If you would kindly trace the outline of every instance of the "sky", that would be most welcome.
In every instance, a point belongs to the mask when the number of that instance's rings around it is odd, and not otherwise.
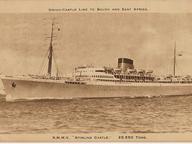
[[[106,14],[102,13],[98,14],[94,13],[69,14],[46,14],[41,13],[37,14],[0,14],[0,32],[1,36],[0,41],[0,72],[7,75],[40,74],[44,62],[47,63],[47,58],[46,54],[49,47],[49,37],[51,30],[51,21],[54,16],[55,20],[55,36],[53,45],[55,58],[60,71],[64,74],[71,73],[74,67],[84,65],[93,65],[97,67],[108,66],[117,67],[117,59],[120,57],[125,57],[133,59],[134,61],[135,68],[141,69],[152,70],[157,74],[169,74],[173,73],[173,50],[176,41],[177,54],[181,53],[183,55],[177,58],[177,69],[176,73],[179,75],[192,75],[192,66],[191,62],[192,58],[192,14],[170,14],[166,13],[162,14],[158,13],[136,13],[138,14],[128,13],[115,14],[109,13]],[[47,69],[45,68],[45,73]]]

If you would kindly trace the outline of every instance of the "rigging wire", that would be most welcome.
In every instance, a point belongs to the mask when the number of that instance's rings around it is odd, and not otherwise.
[[[56,70],[56,75],[57,73],[59,77],[62,77],[62,74],[56,61],[56,57],[54,51],[53,52],[53,59],[55,64]]]
[[[40,74],[40,75],[44,73],[46,66],[47,68],[46,58],[49,54],[49,50],[48,48],[47,52],[46,52],[44,57],[43,58],[42,64],[40,65],[40,69],[38,74]],[[56,72],[56,76],[62,76],[62,74],[56,61],[56,57],[54,53],[54,51],[52,51],[53,63],[55,64]],[[60,31],[60,28],[58,28],[58,31]],[[53,18],[53,22],[54,20],[56,18]],[[55,37],[54,35],[52,38]]]
[[[38,74],[42,74],[43,70],[44,71],[46,65],[45,61],[46,63],[46,57],[47,57],[49,53],[49,49],[48,49],[43,58],[43,60],[40,66],[40,69]]]

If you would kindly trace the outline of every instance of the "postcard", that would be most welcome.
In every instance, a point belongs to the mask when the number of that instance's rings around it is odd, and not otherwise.
[[[76,0],[72,1],[66,0],[44,0],[40,1],[34,0],[22,0],[8,1],[0,0],[0,117],[0,142],[122,142],[141,142],[188,141],[192,141],[192,69],[191,65],[192,55],[192,16],[191,1],[187,0],[180,1],[164,0],[123,0],[119,1],[113,0]]]

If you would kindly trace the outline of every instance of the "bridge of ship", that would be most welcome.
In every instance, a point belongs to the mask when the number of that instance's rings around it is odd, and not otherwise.
[[[148,81],[154,81],[154,77],[151,72],[146,72],[142,70],[138,71],[134,70],[135,71],[131,70],[126,72],[122,72],[121,69],[116,68],[118,69],[103,67],[104,68],[86,67],[79,67],[75,69],[74,75],[75,79],[80,81],[81,80],[90,80],[107,81],[135,81],[139,82]]]

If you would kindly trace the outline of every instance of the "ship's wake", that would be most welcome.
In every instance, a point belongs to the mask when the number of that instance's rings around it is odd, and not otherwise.
[[[110,97],[82,97],[70,98],[72,97],[66,98],[60,98],[56,97],[58,98],[52,97],[47,98],[43,97],[45,98],[39,97],[27,98],[13,99],[10,95],[4,96],[0,99],[0,101],[14,102],[27,101],[65,101],[78,100],[95,99],[145,99],[162,98],[179,97],[183,97],[183,96],[187,97],[188,96],[192,96],[192,94],[187,94],[183,95],[162,95],[156,96],[158,95],[153,95],[149,96],[151,95],[139,96],[120,96],[114,97],[116,96]]]

